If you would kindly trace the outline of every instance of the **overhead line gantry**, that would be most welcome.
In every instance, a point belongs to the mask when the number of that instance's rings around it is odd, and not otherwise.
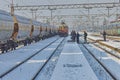
[[[86,15],[80,14],[82,15],[54,15],[54,18],[62,17],[65,18],[69,18],[67,17],[72,18],[70,17],[78,18],[85,17],[89,17]],[[107,16],[103,14],[89,14],[92,16],[96,16],[97,18],[97,16],[101,17],[102,16]],[[38,16],[39,19],[39,17],[42,18],[50,18],[50,16]],[[117,14],[112,14],[115,15]]]
[[[112,3],[93,3],[79,4],[64,4],[50,5],[22,5],[24,6],[15,5],[14,8],[16,10],[29,10],[33,9],[42,10],[55,9],[72,9],[83,8],[87,9],[92,8],[107,8],[120,7],[120,3],[114,3],[116,2]]]

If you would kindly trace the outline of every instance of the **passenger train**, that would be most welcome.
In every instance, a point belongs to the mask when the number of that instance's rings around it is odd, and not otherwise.
[[[120,36],[120,20],[114,20],[116,21],[111,21],[110,24],[106,25],[102,25],[101,27],[96,27],[95,30],[96,28],[96,32],[100,32],[99,33],[95,33],[91,35],[99,36],[104,33],[102,32],[105,31],[106,33],[106,35],[111,36]]]
[[[114,36],[120,36],[120,20],[115,20],[117,21],[113,21],[109,24],[111,25],[106,26],[102,26],[106,29],[103,29],[106,31],[107,35]]]
[[[1,10],[0,11],[0,44],[4,44],[5,43],[9,40],[11,39],[18,42],[21,41],[25,40],[26,38],[30,38],[32,39],[37,36],[38,37],[42,38],[42,39],[46,37],[51,36],[51,34],[54,32],[50,30],[53,28],[52,27],[51,25],[44,23],[43,23],[33,20],[20,16],[16,15],[11,16],[11,14],[5,11]]]

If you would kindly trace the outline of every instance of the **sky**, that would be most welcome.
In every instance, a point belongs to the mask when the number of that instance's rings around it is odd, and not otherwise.
[[[115,2],[119,2],[119,0],[13,0],[15,6],[16,5],[20,5],[18,6],[25,5],[48,5],[63,4],[75,4],[90,3],[100,3]],[[63,9],[61,10],[57,10],[53,11],[53,16],[56,15],[77,15],[85,13],[86,16],[87,14],[87,10],[83,9]],[[10,12],[10,5],[12,2],[12,0],[0,0],[0,9]],[[15,11],[15,14],[21,15],[29,18],[32,18],[32,15],[31,11]],[[99,13],[107,14],[108,11],[105,9],[100,9],[100,11],[97,10],[99,9],[91,9],[90,12],[90,14],[94,14]],[[42,16],[50,16],[51,14],[49,10],[39,10],[41,11],[37,11],[37,15]],[[69,24],[73,24],[74,22],[74,26],[78,20],[79,23],[80,21],[80,19],[76,19],[72,18],[68,17],[70,18],[64,19],[63,18],[59,21],[64,20],[69,22]],[[46,22],[46,19],[44,19],[38,18],[37,20],[41,21]],[[116,9],[114,9],[109,12],[112,14],[116,12]],[[111,17],[111,21],[115,19],[115,17]],[[103,22],[104,19],[102,18],[101,22]],[[86,18],[83,18],[83,20],[86,20]],[[56,22],[56,19],[52,20],[54,21],[55,20]],[[49,21],[51,20],[49,19],[48,19]],[[100,17],[99,19],[101,19]],[[95,24],[97,24],[96,22]]]
[[[17,5],[42,5],[40,4],[44,5],[43,4],[45,5],[50,4],[54,5],[55,4],[76,4],[77,2],[77,4],[81,3],[79,4],[84,3],[99,3],[112,2],[119,2],[119,0],[13,0],[14,4]],[[0,0],[0,9],[1,9],[9,11],[10,9],[10,7],[9,7],[12,2],[12,0]]]

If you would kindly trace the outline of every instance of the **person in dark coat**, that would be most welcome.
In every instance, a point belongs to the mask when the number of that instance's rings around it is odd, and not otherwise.
[[[106,40],[106,33],[107,32],[103,31],[103,36],[105,42]]]
[[[26,45],[27,47],[27,39],[26,39],[23,41],[25,47]]]
[[[5,43],[1,44],[1,50],[3,54],[5,50],[5,46],[4,45],[6,44],[3,44]]]
[[[75,43],[76,34],[75,30],[74,32],[73,30],[73,40]]]
[[[78,31],[76,35],[77,39],[77,43],[79,44],[79,35]]]
[[[71,33],[72,38],[71,36],[71,38],[73,42],[75,42],[76,34],[77,33],[73,30]]]
[[[84,42],[87,42],[87,33],[88,32],[84,31]]]
[[[3,43],[1,44],[0,45],[2,53],[4,53],[5,50],[7,53],[8,49],[7,43]]]
[[[11,50],[15,50],[16,48],[16,46],[14,41],[11,37],[9,41],[10,42],[8,42],[11,49]]]
[[[73,31],[71,31],[71,38],[73,41]]]

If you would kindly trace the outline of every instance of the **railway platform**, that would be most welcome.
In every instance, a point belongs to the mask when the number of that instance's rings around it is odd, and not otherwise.
[[[74,42],[67,42],[64,46],[63,51],[62,51],[58,61],[55,68],[52,76],[50,80],[98,80],[96,76],[91,68],[89,64],[84,56],[83,52],[81,51],[78,45],[79,44],[77,44]]]

